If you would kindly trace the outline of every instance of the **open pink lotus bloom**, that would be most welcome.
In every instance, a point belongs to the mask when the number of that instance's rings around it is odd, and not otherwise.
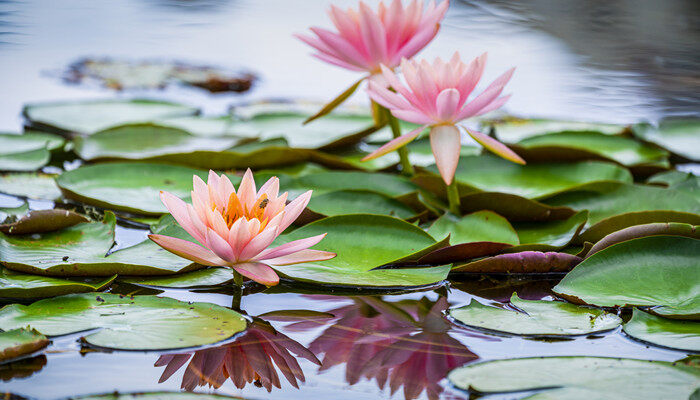
[[[161,191],[161,199],[180,226],[200,243],[152,233],[149,238],[168,251],[200,264],[210,266],[229,266],[242,275],[262,284],[270,286],[279,283],[279,276],[269,265],[277,266],[325,260],[335,257],[335,253],[308,249],[319,242],[326,234],[297,240],[267,249],[273,242],[300,214],[309,202],[312,192],[308,191],[287,204],[287,193],[279,194],[279,179],[272,176],[257,192],[251,170],[247,169],[237,192],[227,176],[209,172],[207,184],[198,175],[193,177],[194,189],[191,194],[193,204],[188,204],[170,193]]]
[[[358,10],[350,9],[343,11],[335,6],[331,6],[329,14],[337,32],[315,27],[310,28],[316,37],[300,35],[294,35],[318,51],[314,56],[326,62],[355,71],[366,71],[372,74],[379,73],[381,64],[391,68],[397,67],[402,58],[410,58],[426,46],[437,34],[442,19],[449,5],[449,1],[444,1],[437,5],[432,0],[425,9],[422,1],[411,1],[405,8],[400,0],[394,0],[388,7],[381,1],[376,12],[364,3],[360,1]]]
[[[406,84],[400,81],[396,74],[388,67],[382,66],[383,76],[389,87],[370,81],[367,89],[370,97],[375,101],[390,110],[395,117],[422,126],[389,142],[363,159],[368,160],[379,157],[408,144],[427,128],[431,126],[430,137],[431,145],[438,169],[445,182],[449,185],[452,181],[458,164],[461,142],[461,137],[457,124],[464,119],[481,115],[499,108],[509,99],[510,95],[501,96],[504,87],[514,73],[514,68],[509,70],[496,79],[481,93],[469,100],[470,95],[481,78],[486,61],[486,53],[480,56],[467,65],[462,62],[457,52],[448,63],[438,58],[431,64],[424,60],[418,61],[402,60],[401,68]],[[524,164],[524,160],[503,144],[484,134],[462,127],[470,136],[487,149],[504,158],[514,162]]]

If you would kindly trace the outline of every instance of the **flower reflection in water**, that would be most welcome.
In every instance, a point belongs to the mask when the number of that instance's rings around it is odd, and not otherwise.
[[[388,385],[392,395],[403,386],[404,397],[408,400],[416,398],[425,390],[429,399],[437,399],[443,390],[440,382],[450,370],[479,358],[449,333],[452,327],[443,315],[449,304],[444,296],[433,302],[426,297],[419,300],[404,300],[397,302],[387,302],[378,297],[353,297],[353,304],[329,310],[338,319],[310,344],[309,349],[318,355],[324,354],[321,371],[346,362],[346,380],[351,385],[356,383],[363,377],[375,381],[382,390]],[[319,325],[310,322],[299,322],[285,327],[291,330],[305,330]],[[313,296],[318,299],[328,301],[331,297]]]
[[[261,386],[271,391],[273,386],[279,388],[281,384],[276,368],[280,371],[291,385],[298,389],[298,381],[305,382],[305,377],[296,357],[302,357],[318,365],[322,365],[311,351],[292,339],[278,332],[269,323],[256,318],[243,335],[236,338],[234,342],[217,347],[196,351],[194,353],[170,354],[163,355],[156,361],[155,366],[166,366],[158,383],[164,382],[189,361],[184,373],[181,388],[190,391],[198,387],[207,385],[216,389],[221,387],[229,378],[239,390],[252,382],[257,386]]]

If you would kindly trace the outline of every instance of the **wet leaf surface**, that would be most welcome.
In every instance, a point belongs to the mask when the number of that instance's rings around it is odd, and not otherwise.
[[[32,353],[45,347],[49,344],[49,340],[43,335],[35,331],[21,328],[17,329],[9,330],[0,333],[0,363],[20,356]]]
[[[0,298],[23,299],[35,299],[53,297],[67,294],[91,292],[99,291],[110,285],[115,280],[116,275],[105,278],[78,278],[69,280],[30,274],[26,274],[17,272],[0,267]]]
[[[633,131],[634,135],[641,139],[655,144],[691,161],[700,161],[700,119],[668,118],[660,122],[658,126],[653,126],[649,124],[640,124],[633,126]]]

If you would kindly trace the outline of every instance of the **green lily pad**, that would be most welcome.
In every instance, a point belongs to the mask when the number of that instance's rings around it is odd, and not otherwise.
[[[325,218],[302,227],[290,233],[279,237],[276,244],[281,244],[294,240],[326,233],[326,237],[313,248],[337,253],[337,257],[325,261],[276,267],[277,271],[284,276],[300,281],[341,286],[385,287],[419,286],[437,283],[445,279],[449,270],[449,266],[426,268],[396,269],[372,269],[387,264],[415,261],[434,250],[446,246],[445,242],[438,242],[417,226],[393,217],[367,214],[352,214]]]
[[[648,184],[659,184],[674,190],[684,192],[694,196],[696,198],[700,199],[700,176],[697,176],[691,173],[686,173],[679,171],[673,170],[671,171],[663,172],[650,177],[647,181]]]
[[[176,128],[186,131],[192,135],[204,137],[237,137],[254,138],[258,136],[246,129],[238,129],[238,122],[228,115],[222,116],[208,116],[194,115],[192,116],[185,116],[164,118],[153,121],[156,124],[169,127]]]
[[[46,133],[36,132],[27,132],[23,134],[0,134],[0,170],[5,171],[34,171],[46,165],[50,160],[52,151],[62,147],[66,143],[64,139],[58,136]]]
[[[319,216],[334,216],[348,214],[369,214],[388,215],[395,216],[402,219],[407,219],[417,214],[409,207],[397,200],[378,193],[363,191],[346,190],[323,193],[318,195],[314,194],[306,208]]]
[[[240,398],[217,394],[196,393],[188,392],[155,392],[133,393],[121,393],[114,392],[110,393],[75,397],[71,399],[80,400],[241,400]]]
[[[190,272],[168,276],[160,277],[138,277],[120,278],[119,281],[133,284],[149,286],[172,288],[183,288],[200,287],[217,286],[229,282],[233,280],[233,274],[231,268],[217,268],[208,268]]]
[[[620,325],[622,321],[618,316],[601,310],[558,301],[524,300],[513,293],[509,303],[520,311],[483,305],[473,300],[466,306],[450,310],[450,315],[461,323],[470,326],[494,331],[527,336],[546,336],[553,335],[557,336],[580,335],[609,330],[613,329]]]
[[[131,247],[116,251],[105,256],[114,244],[114,233],[116,217],[109,211],[102,222],[83,223],[58,231],[29,235],[17,235],[11,236],[0,233],[0,263],[12,270],[40,275],[55,276],[110,276],[115,274],[124,275],[167,275],[202,268],[200,266],[166,251],[148,240]]]
[[[518,222],[541,221],[557,221],[567,219],[573,216],[576,212],[571,208],[564,206],[553,206],[519,196],[505,193],[487,192],[469,194],[460,198],[460,209],[463,213],[467,213],[482,210],[490,210],[504,217],[514,223]]]
[[[650,236],[627,241],[610,246],[590,256],[572,270],[558,285],[553,288],[554,292],[575,303],[608,307],[619,306],[661,306],[651,311],[655,313],[683,319],[691,319],[700,317],[700,269],[697,264],[700,257],[700,240],[678,236]]]
[[[52,297],[74,293],[82,293],[99,291],[108,286],[114,281],[116,275],[106,278],[88,278],[68,280],[36,275],[20,273],[0,267],[0,297],[4,298],[23,299],[32,299]]]
[[[217,305],[208,303],[188,303],[168,298],[152,296],[126,296],[104,293],[87,293],[62,296],[38,301],[27,306],[15,304],[4,307],[0,312],[0,329],[7,330],[28,325],[47,336],[63,335],[98,328],[97,332],[86,335],[83,339],[89,344],[101,347],[125,350],[158,350],[182,348],[215,343],[224,340],[245,329],[246,321],[239,313]]]
[[[597,132],[563,132],[530,137],[519,141],[515,147],[516,152],[527,161],[559,161],[593,159],[606,159],[626,166],[653,165],[668,168],[668,152],[639,142],[628,137],[607,135]]]
[[[0,171],[34,171],[39,169],[49,163],[50,159],[50,152],[45,149],[38,149],[25,152],[0,155]]]
[[[482,393],[540,391],[524,399],[531,400],[558,399],[577,400],[611,400],[624,399],[647,400],[665,399],[672,400],[687,400],[700,384],[700,369],[675,363],[666,362],[616,358],[577,356],[560,356],[496,360],[470,364],[456,369],[449,373],[448,378],[458,388]]]
[[[584,210],[575,214],[567,219],[533,222],[522,222],[514,223],[513,227],[517,233],[520,244],[512,250],[530,250],[545,251],[562,249],[571,243],[576,236],[583,228],[588,218],[588,212]]]
[[[290,188],[297,188],[301,190],[314,190],[314,194],[342,190],[360,190],[378,193],[394,198],[405,196],[418,190],[418,187],[407,179],[397,175],[381,173],[371,173],[355,171],[327,171],[323,172],[313,173],[300,176],[290,182]]]
[[[235,138],[211,138],[194,136],[183,130],[151,124],[128,124],[114,127],[98,132],[86,137],[79,137],[74,140],[76,153],[82,159],[91,161],[108,159],[131,160],[146,160],[166,155],[194,153],[200,151],[211,151],[216,152],[225,150],[233,146],[239,141]]]
[[[679,223],[654,223],[650,224],[635,225],[612,233],[606,236],[597,242],[586,253],[587,258],[599,251],[612,245],[636,238],[660,235],[683,236],[700,239],[700,231],[697,226]]]
[[[42,200],[55,200],[61,197],[61,192],[55,182],[56,175],[52,174],[36,173],[8,173],[4,174],[0,174],[0,192],[20,197]]]
[[[428,229],[428,233],[436,239],[443,239],[450,234],[450,243],[456,244],[474,242],[492,242],[518,245],[520,242],[517,234],[509,222],[501,216],[490,211],[479,211],[459,218],[451,214],[445,214],[438,218]]]
[[[498,140],[510,143],[514,143],[530,137],[554,133],[583,132],[596,132],[611,135],[622,133],[626,128],[620,125],[573,121],[569,121],[545,119],[524,119],[513,117],[509,117],[504,120],[488,122],[485,124],[491,126],[495,129],[495,133]]]
[[[676,320],[655,316],[644,312],[638,309],[634,309],[632,319],[623,325],[623,331],[630,336],[639,340],[661,346],[690,351],[700,352],[700,322],[692,321]]]
[[[55,180],[66,197],[83,203],[109,209],[147,215],[158,215],[168,212],[159,197],[160,191],[167,191],[189,202],[193,175],[197,175],[206,180],[207,172],[184,167],[161,164],[139,163],[106,163],[86,166],[70,171],[66,171]],[[232,180],[237,183],[237,177],[231,176]]]
[[[88,135],[115,126],[135,122],[146,122],[156,119],[167,117],[191,115],[198,113],[197,109],[179,104],[167,102],[146,100],[83,100],[77,101],[32,104],[24,107],[23,114],[28,120],[31,126],[44,130],[55,131],[59,133],[75,133]]]
[[[58,230],[72,226],[82,222],[88,222],[88,219],[84,216],[69,210],[52,209],[46,210],[36,210],[30,211],[26,214],[19,217],[16,221],[0,224],[0,232],[13,235],[37,233],[48,232]]]
[[[695,161],[700,161],[700,119],[692,119],[670,118],[661,121],[658,127],[648,124],[640,124],[633,126],[633,131],[636,136],[641,139],[655,144],[687,159]]]
[[[589,218],[584,231],[578,239],[581,242],[585,241],[594,242],[613,232],[635,225],[657,222],[678,222],[696,225],[700,224],[700,200],[686,193],[678,191],[651,186],[609,182],[608,187],[588,188],[584,190],[564,193],[546,200],[546,203],[551,205],[589,211]]]
[[[0,333],[0,361],[3,361],[18,357],[23,355],[32,353],[45,347],[49,344],[49,340],[43,335],[33,330],[19,328]]]

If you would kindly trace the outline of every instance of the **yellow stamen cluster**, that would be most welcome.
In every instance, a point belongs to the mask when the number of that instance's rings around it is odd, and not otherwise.
[[[260,231],[262,231],[268,222],[268,218],[264,218],[264,211],[269,202],[267,194],[263,193],[255,202],[252,208],[248,209],[245,204],[242,203],[236,193],[231,193],[225,210],[222,210],[221,213],[229,229],[239,218],[245,217],[247,220],[256,219],[260,220]]]

